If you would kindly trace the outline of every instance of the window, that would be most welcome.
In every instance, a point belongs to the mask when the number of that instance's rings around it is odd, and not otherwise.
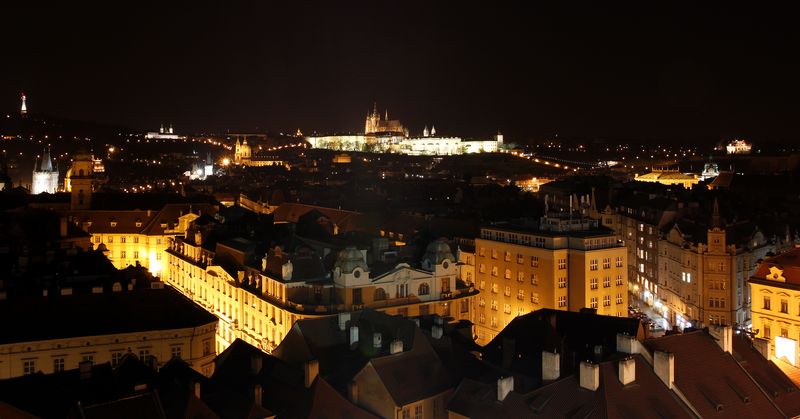
[[[784,328],[781,328],[781,337],[788,338],[788,329]]]
[[[531,303],[535,304],[539,304],[539,297],[538,293],[532,293],[531,296]]]
[[[423,417],[423,406],[424,405],[420,404],[414,407],[414,419],[422,419]]]
[[[788,302],[786,299],[782,299],[781,301],[781,305],[780,312],[783,313],[788,313]],[[785,335],[784,337],[786,337]]]
[[[133,243],[138,244],[139,242],[139,238],[140,237],[136,236],[134,237],[133,238]]]
[[[410,409],[408,408],[404,408],[402,411],[402,419],[411,419]]]
[[[381,301],[386,300],[387,297],[386,292],[383,288],[376,288],[374,295],[374,300],[377,301]]]
[[[558,288],[566,288],[566,279],[565,277],[562,277],[558,278]]]
[[[478,287],[482,290],[485,289],[485,281],[483,280],[480,281],[480,286]]]
[[[497,311],[498,307],[498,304],[496,300],[492,300],[491,303],[491,309],[495,311]]]
[[[622,267],[623,265],[623,261],[622,257],[616,257],[615,267]]]
[[[511,305],[509,304],[504,304],[504,313],[509,314],[511,313]]]
[[[94,356],[92,355],[83,355],[82,360],[84,362],[90,362],[94,363]]]
[[[504,274],[504,278],[506,279],[510,279],[511,277],[511,270],[509,269],[505,269]]]
[[[531,276],[531,284],[534,285],[538,285],[538,278],[536,273],[532,273]]]
[[[484,324],[485,322],[485,315],[484,313],[480,313],[479,318],[479,323]]]
[[[594,309],[598,308],[598,301],[597,297],[591,297],[590,302],[590,307]]]
[[[360,288],[354,288],[352,293],[353,299],[353,304],[357,305],[362,304],[362,289]]]
[[[497,327],[498,323],[497,320],[498,319],[494,316],[491,317],[491,323],[490,321],[491,327]]]
[[[36,370],[36,361],[34,360],[24,360],[23,363],[23,374],[26,375],[30,375],[35,374]]]
[[[603,287],[606,288],[610,287],[610,277],[606,276],[603,280]]]
[[[557,302],[558,300],[558,307],[566,307],[566,296],[559,296]]]
[[[161,253],[156,253],[156,260],[161,260]]]
[[[517,281],[520,282],[524,282],[525,273],[521,271],[520,270],[517,274]]]
[[[481,263],[479,265],[479,273],[485,273],[486,271],[485,264]]]
[[[616,285],[618,286],[623,284],[623,278],[622,274],[618,274],[616,278]]]
[[[519,264],[523,264],[524,262],[524,256],[520,253],[518,253],[517,256],[517,263]]]
[[[139,253],[138,251],[134,251],[134,259],[138,259],[139,257]]]
[[[532,256],[531,259],[531,267],[538,267],[539,265],[539,261],[537,256]]]
[[[511,261],[511,253],[506,251],[505,253],[504,251],[504,261],[509,262]]]
[[[493,283],[491,289],[492,293],[498,293],[498,285],[495,283]]]
[[[520,300],[524,300],[524,294],[525,294],[524,290],[520,290],[522,289],[518,290],[517,299]]]
[[[54,358],[53,361],[53,372],[60,372],[64,371],[65,367],[65,359],[63,358]]]
[[[622,294],[621,293],[617,293],[616,296],[616,304],[622,304],[623,302]]]
[[[406,297],[408,290],[408,284],[398,284],[396,287],[396,294],[397,298],[401,298]]]
[[[498,253],[496,249],[492,249],[491,254],[491,258],[493,259],[497,259],[498,257]]]
[[[764,328],[764,338],[769,339],[771,338],[771,328],[769,325],[765,325]]]
[[[485,255],[485,249],[484,247],[480,247],[479,250],[479,256],[484,257]]]
[[[124,236],[120,237],[120,243],[126,243],[126,238],[127,237]]]
[[[121,253],[120,257],[123,259],[127,258],[126,257],[126,251],[122,250],[124,251],[119,252]]]
[[[109,243],[113,243],[113,236],[108,236],[107,238],[107,242]]]
[[[566,259],[564,258],[560,258],[562,259],[558,259],[558,269],[561,270],[562,270],[566,269]]]
[[[181,359],[182,351],[181,346],[172,346],[171,349],[171,358],[174,358]]]
[[[595,271],[598,270],[598,261],[597,259],[594,259],[590,260],[590,269],[591,271]]]
[[[111,367],[115,367],[119,365],[123,356],[123,352],[119,351],[116,351],[111,353]]]
[[[430,288],[428,284],[427,283],[423,283],[419,285],[418,294],[419,295],[428,295],[430,292]]]
[[[510,286],[506,286],[504,291],[504,295],[506,296],[510,296],[511,295],[511,291]]]
[[[610,306],[611,304],[610,297],[609,295],[605,295],[604,297],[603,295],[603,305],[606,306]]]
[[[590,289],[595,290],[598,288],[598,279],[596,278],[591,278],[590,281]]]
[[[96,236],[94,240],[95,243],[101,243],[101,241],[102,241],[100,236]]]
[[[611,259],[609,258],[604,258],[603,261],[603,269],[610,269],[611,267]]]
[[[162,239],[161,238],[157,238],[156,240],[156,244],[159,245],[163,244],[162,243]]]
[[[765,296],[763,299],[763,309],[768,310],[772,309],[771,308],[771,303],[770,298]]]
[[[117,226],[117,222],[115,221],[111,221],[110,224],[111,227],[115,227]]]
[[[493,265],[491,275],[497,277],[498,275],[498,267]]]
[[[480,307],[484,307],[485,305],[485,301],[483,297],[480,297],[479,299],[479,303],[478,303]]]

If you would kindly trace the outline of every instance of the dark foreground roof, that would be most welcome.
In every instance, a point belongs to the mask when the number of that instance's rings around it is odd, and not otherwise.
[[[26,298],[16,298],[0,302],[0,318],[15,319],[6,323],[0,336],[0,344],[85,336],[93,336],[113,334],[198,327],[216,323],[216,317],[170,288],[162,289],[140,289],[127,291]]]

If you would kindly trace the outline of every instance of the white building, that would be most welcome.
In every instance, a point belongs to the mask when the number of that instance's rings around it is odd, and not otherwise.
[[[41,160],[41,162],[36,162],[33,173],[31,194],[50,193],[56,193],[58,188],[59,180],[58,182],[59,174],[58,170],[54,168],[50,157],[49,150],[45,150]]]
[[[171,124],[166,129],[162,123],[159,132],[150,132],[146,133],[145,138],[148,139],[171,139],[173,140],[184,139],[187,137],[175,134],[173,128]]]

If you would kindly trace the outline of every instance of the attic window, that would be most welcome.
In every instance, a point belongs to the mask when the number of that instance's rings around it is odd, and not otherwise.
[[[167,223],[162,223],[160,224],[161,228],[167,228]]]
[[[116,227],[117,225],[117,221],[113,220],[110,222],[110,226],[112,227]]]
[[[137,219],[135,223],[136,228],[137,227],[141,227],[142,225],[142,221]]]

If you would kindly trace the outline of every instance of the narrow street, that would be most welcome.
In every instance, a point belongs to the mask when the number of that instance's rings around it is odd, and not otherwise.
[[[642,300],[638,299],[636,295],[631,294],[629,297],[630,305],[646,315],[654,322],[655,326],[649,330],[649,337],[659,337],[664,335],[666,331],[671,329],[671,325],[669,323],[660,313],[649,306]]]

